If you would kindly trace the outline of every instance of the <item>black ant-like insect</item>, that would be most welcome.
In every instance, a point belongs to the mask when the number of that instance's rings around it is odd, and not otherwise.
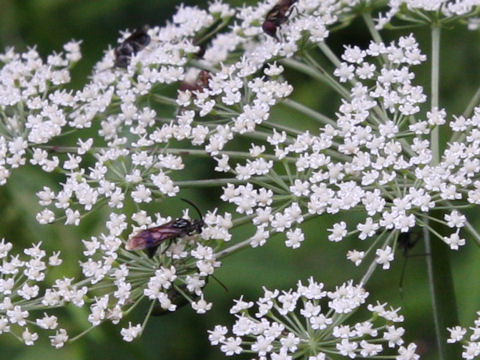
[[[151,37],[147,34],[148,28],[147,24],[141,28],[136,30],[127,38],[119,45],[114,49],[115,59],[115,65],[118,67],[125,68],[128,66],[131,56],[136,54],[150,43]]]
[[[402,250],[404,259],[401,271],[399,286],[400,295],[402,296],[403,292],[403,287],[406,268],[407,260],[409,257],[422,256],[429,255],[427,254],[414,254],[416,255],[409,254],[410,249],[411,249],[421,240],[422,234],[418,228],[409,232],[401,233],[398,237],[398,248]]]
[[[276,33],[279,26],[280,26],[287,21],[293,9],[292,5],[298,0],[280,0],[267,14],[263,23],[262,26],[263,31],[268,35],[274,38],[278,41],[279,40]]]
[[[165,224],[140,231],[140,232],[132,237],[127,241],[126,248],[128,250],[145,250],[150,258],[154,256],[159,246],[165,241],[180,238],[197,233],[201,233],[204,223],[202,215],[198,207],[191,201],[182,198],[182,200],[192,206],[197,212],[200,219],[190,220],[183,218],[178,218]]]

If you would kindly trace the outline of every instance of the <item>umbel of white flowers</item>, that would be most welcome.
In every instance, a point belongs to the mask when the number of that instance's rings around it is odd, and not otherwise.
[[[7,277],[1,282],[4,290],[0,325],[6,333],[11,325],[25,326],[27,304],[16,305],[14,296],[37,298],[47,308],[70,304],[83,307],[87,297],[91,329],[107,321],[126,324],[120,334],[129,342],[141,334],[152,312],[174,311],[185,301],[200,314],[212,307],[202,292],[223,257],[245,246],[261,247],[276,233],[284,234],[285,245],[295,250],[306,240],[301,225],[305,220],[326,214],[359,213],[362,220],[337,221],[329,231],[328,240],[338,242],[352,236],[369,241],[367,249],[350,249],[346,257],[358,266],[368,258],[388,270],[400,235],[421,226],[455,250],[466,243],[459,231],[473,229],[460,209],[480,204],[480,159],[480,107],[463,116],[455,116],[436,105],[425,110],[427,99],[422,87],[415,83],[415,66],[427,61],[412,33],[385,44],[376,31],[396,19],[422,24],[434,11],[438,21],[452,22],[473,16],[480,1],[368,1],[372,8],[383,6],[375,27],[370,15],[364,16],[374,39],[366,48],[345,45],[343,54],[338,58],[325,43],[335,27],[345,25],[364,8],[365,1],[303,0],[277,3],[271,0],[236,9],[216,0],[206,9],[180,6],[168,25],[123,34],[116,49],[109,49],[95,67],[88,83],[78,91],[67,90],[71,66],[80,59],[79,41],[64,45],[65,53],[51,55],[44,62],[33,48],[20,54],[11,49],[0,55],[0,184],[5,184],[15,169],[32,164],[46,173],[60,174],[62,179],[55,187],[39,184],[37,195],[42,210],[36,215],[40,225],[58,221],[77,226],[85,215],[106,205],[111,209],[103,232],[83,239],[82,279],[61,278],[41,296],[32,283],[18,283]],[[327,349],[348,357],[375,356],[385,350],[372,340],[381,339],[396,348],[398,359],[416,359],[414,344],[404,347],[400,341],[403,331],[389,323],[380,331],[372,319],[356,324],[342,324],[343,312],[336,307],[335,296],[352,311],[363,303],[366,291],[350,282],[333,292],[320,291],[313,297],[300,285],[296,292],[267,294],[258,306],[275,306],[285,321],[271,323],[266,313],[255,319],[245,308],[236,312],[240,322],[233,330],[235,337],[225,337],[225,328],[218,327],[209,335],[227,355],[245,350],[245,337],[256,336],[254,352],[280,359],[300,355],[320,360]],[[148,228],[172,229],[172,214],[147,213],[144,207],[155,200],[176,197],[184,186],[222,186],[223,192],[217,202],[234,204],[234,212],[206,211],[202,233],[164,241],[152,257],[125,248],[128,238]],[[293,100],[294,88],[283,76],[285,69],[301,72],[335,91],[338,108],[329,116]],[[185,159],[214,159],[215,179],[186,180]],[[286,125],[270,113],[279,104],[301,113],[311,126],[307,132]],[[134,324],[123,318],[147,298],[151,305],[143,324]],[[436,220],[453,229],[445,236],[432,230],[427,218],[434,209],[450,209]],[[449,127],[451,134],[446,150],[440,155],[431,140],[441,127]],[[232,227],[249,222],[252,226],[252,237],[230,244]],[[292,329],[288,320],[300,298],[306,305],[299,309],[305,320]],[[377,305],[366,309],[391,323],[396,312]],[[463,355],[466,360],[478,355],[476,336],[472,335]],[[261,27],[266,18],[279,23],[274,37],[266,35]],[[55,348],[63,345],[69,336],[60,328],[51,339]],[[27,265],[11,255],[2,267],[23,269]],[[26,327],[20,339],[31,345],[38,336]],[[57,330],[56,320],[47,316],[39,326]],[[295,9],[284,8],[275,19],[274,5],[294,5]],[[322,311],[322,306],[338,315],[338,322],[328,323],[333,316]],[[311,340],[318,336],[333,339],[329,345]],[[139,33],[150,38],[137,48],[136,39]],[[58,145],[60,135],[71,141],[70,146]],[[452,327],[452,339],[459,339],[462,331]],[[83,129],[95,129],[95,136],[85,137]],[[330,69],[317,59],[322,56],[330,62]],[[239,138],[246,139],[240,146],[233,143]],[[318,303],[330,297],[328,306]],[[323,287],[311,280],[310,287]]]
[[[405,346],[402,338],[405,329],[397,325],[403,321],[403,316],[398,314],[398,309],[388,309],[386,304],[367,305],[369,316],[358,322],[348,320],[351,315],[363,306],[369,294],[360,286],[353,285],[352,281],[343,284],[332,291],[323,290],[324,284],[315,282],[312,277],[305,286],[299,280],[297,288],[284,291],[275,290],[271,291],[264,288],[265,294],[256,301],[257,312],[253,312],[254,303],[237,300],[229,312],[237,317],[232,329],[233,336],[227,337],[228,328],[218,325],[208,333],[211,345],[220,345],[221,350],[228,356],[244,352],[253,353],[261,359],[286,360],[300,358],[311,360],[326,360],[328,355],[335,354],[351,358],[361,357],[392,358],[393,351],[388,350],[396,348],[396,360],[419,359],[415,353],[416,345],[412,343]]]

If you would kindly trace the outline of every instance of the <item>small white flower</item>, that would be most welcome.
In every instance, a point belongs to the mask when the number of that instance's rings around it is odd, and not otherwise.
[[[328,240],[336,242],[340,241],[347,235],[346,224],[346,223],[342,221],[342,222],[335,224],[334,224],[332,229],[327,229],[332,233],[328,236]]]
[[[454,326],[456,327],[448,328],[446,329],[450,332],[450,336],[448,340],[447,338],[447,343],[454,343],[462,340],[467,331],[467,330],[459,326]]]
[[[356,265],[354,266],[359,266],[362,262],[366,252],[354,250],[349,250],[347,253],[347,259],[351,261]]]
[[[60,329],[52,336],[50,336],[50,339],[51,345],[57,349],[58,349],[64,346],[68,339],[68,337],[67,333],[65,329]]]
[[[209,303],[204,300],[203,295],[198,301],[194,302],[191,303],[192,308],[196,311],[197,314],[203,314],[210,310],[212,306],[212,303]]]
[[[128,323],[128,328],[122,328],[120,333],[121,333],[123,340],[127,342],[131,342],[132,341],[141,334],[142,330],[142,326],[139,324],[132,326],[131,322]]]
[[[30,333],[29,329],[27,328],[23,331],[22,335],[22,339],[24,340],[25,345],[30,346],[34,345],[34,343],[38,338],[39,337],[37,333]]]
[[[466,245],[464,244],[466,243],[465,239],[461,238],[460,237],[458,233],[454,233],[449,236],[449,237],[445,236],[444,235],[443,240],[449,245],[452,250],[458,250],[460,246]]]
[[[296,228],[296,229],[292,231],[292,230],[287,231],[286,236],[287,236],[287,240],[285,243],[286,246],[294,249],[299,248],[301,244],[304,240],[304,235],[302,231],[298,228]]]
[[[381,264],[383,269],[385,270],[390,268],[390,262],[394,260],[394,255],[391,247],[387,245],[385,249],[377,249],[376,252],[377,258],[374,260],[379,264]]]

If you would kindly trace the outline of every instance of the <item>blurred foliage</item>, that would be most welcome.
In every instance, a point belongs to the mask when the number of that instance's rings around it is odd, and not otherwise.
[[[217,324],[230,324],[233,320],[228,311],[233,299],[244,294],[246,299],[254,299],[262,293],[261,287],[287,289],[294,286],[298,279],[305,280],[312,275],[330,287],[352,278],[359,279],[365,270],[346,263],[345,252],[352,247],[351,241],[356,241],[355,247],[363,247],[359,240],[349,240],[336,244],[326,243],[327,230],[338,218],[325,216],[303,224],[307,241],[297,250],[286,249],[281,237],[274,237],[262,248],[248,249],[225,258],[217,276],[228,288],[228,293],[212,280],[207,289],[208,299],[214,300],[214,308],[205,315],[197,315],[188,307],[169,315],[151,319],[142,338],[130,343],[122,342],[118,326],[105,325],[94,330],[78,341],[54,352],[45,338],[33,348],[28,348],[7,335],[0,336],[1,358],[16,360],[37,358],[82,360],[87,359],[117,360],[130,359],[194,359],[215,360],[224,358],[218,349],[209,347],[206,330]],[[172,0],[134,2],[126,0],[1,0],[0,5],[0,47],[14,46],[19,51],[35,45],[43,56],[61,50],[63,44],[71,39],[81,39],[83,59],[74,70],[74,87],[79,87],[84,83],[93,64],[99,60],[106,48],[115,44],[120,30],[136,28],[144,24],[163,25],[173,13],[179,2]],[[6,186],[0,188],[0,238],[4,237],[20,248],[41,240],[49,251],[61,249],[66,265],[65,276],[75,276],[81,252],[81,239],[100,233],[109,209],[88,216],[79,228],[57,225],[39,226],[33,216],[38,207],[35,193],[52,181],[32,169],[24,168],[15,172]],[[407,341],[416,341],[420,351],[427,353],[434,347],[432,334],[426,332],[424,324],[432,322],[424,252],[421,243],[409,252],[420,256],[408,256],[402,293],[399,286],[403,259],[399,256],[390,271],[378,271],[366,288],[372,293],[370,301],[387,301],[395,307],[401,306],[406,317]],[[478,86],[479,50],[472,51],[471,44],[479,44],[479,33],[459,28],[443,32],[441,71],[441,104],[451,112],[461,114]],[[480,253],[474,244],[470,243],[458,252],[451,252],[461,321],[465,324],[470,324],[480,301],[480,282],[471,280],[477,278]],[[287,72],[286,77],[295,86],[294,99],[331,115],[341,101],[324,87],[297,73]],[[355,44],[365,47],[371,39],[362,23],[356,21],[352,26],[332,35],[328,43],[338,55],[343,49],[343,44]],[[192,199],[204,210],[213,208],[220,190],[208,188],[199,190],[182,190],[182,196]],[[272,116],[304,130],[316,131],[313,126],[297,114],[278,105]],[[88,326],[85,312],[73,307],[65,309],[69,328],[78,323],[77,333]],[[184,204],[178,200],[154,208],[167,215],[178,216]],[[207,166],[197,166],[193,161],[187,164],[191,178],[205,178]],[[427,93],[429,88],[428,64],[417,75],[417,82],[424,85]],[[430,43],[428,31],[416,34],[424,52],[428,54]],[[234,231],[233,241],[244,239],[251,234],[252,229],[246,226]],[[130,321],[141,320],[147,309],[138,309]],[[471,212],[469,216],[473,224],[479,226],[478,213]],[[207,2],[189,0],[183,3],[202,6]],[[385,38],[396,38],[400,34],[384,32]],[[230,1],[231,5],[239,5],[242,1]]]

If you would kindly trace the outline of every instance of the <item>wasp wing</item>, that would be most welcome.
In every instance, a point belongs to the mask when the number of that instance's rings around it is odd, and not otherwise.
[[[138,250],[154,248],[156,249],[161,243],[169,239],[173,239],[181,236],[185,233],[180,229],[172,227],[173,221],[163,225],[143,230],[138,233],[130,238],[127,242],[126,247],[127,250]]]

